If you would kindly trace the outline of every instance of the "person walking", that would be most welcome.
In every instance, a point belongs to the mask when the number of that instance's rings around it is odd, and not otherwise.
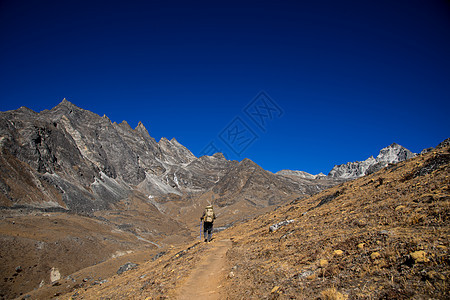
[[[216,217],[212,205],[207,205],[200,220],[203,221],[203,230],[205,242],[207,242],[211,241],[212,237],[213,223]]]

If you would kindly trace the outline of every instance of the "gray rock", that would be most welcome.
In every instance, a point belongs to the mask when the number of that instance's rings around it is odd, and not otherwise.
[[[281,222],[280,222],[276,224],[270,226],[269,228],[269,232],[274,232],[280,228],[289,224],[295,221],[296,220],[286,220]]]
[[[117,274],[119,275],[127,271],[134,269],[139,265],[134,263],[128,262],[122,266],[118,269]]]

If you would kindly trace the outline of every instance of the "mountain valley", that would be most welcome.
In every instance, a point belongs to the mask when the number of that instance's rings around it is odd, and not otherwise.
[[[303,293],[303,298],[320,297],[319,289],[336,287],[340,294],[356,299],[356,295],[383,296],[369,287],[358,290],[356,282],[338,273],[355,263],[370,278],[377,278],[386,293],[401,297],[411,295],[413,288],[406,284],[400,287],[401,292],[387,291],[387,274],[398,276],[391,268],[403,268],[391,256],[400,261],[393,247],[423,251],[429,247],[427,259],[434,265],[422,272],[434,271],[435,279],[427,279],[437,292],[420,285],[420,294],[440,299],[447,294],[448,254],[448,224],[448,140],[418,155],[395,143],[381,150],[377,157],[333,167],[329,174],[312,175],[302,171],[282,170],[275,174],[265,170],[249,159],[229,161],[220,153],[208,156],[197,157],[174,138],[155,141],[141,122],[134,130],[125,120],[119,124],[76,106],[65,99],[54,108],[37,113],[25,107],[12,111],[0,112],[0,255],[2,259],[0,299],[8,299],[28,295],[33,299],[63,298],[106,299],[178,297],[178,289],[204,254],[218,246],[227,255],[224,264],[234,275],[220,282],[222,294],[232,299],[291,297]],[[207,204],[213,204],[217,215],[215,239],[210,245],[195,242],[200,233],[199,217]],[[384,262],[375,267],[363,261],[368,251],[385,249]],[[116,274],[119,267],[130,261],[139,265],[123,274]],[[288,220],[295,220],[272,233],[268,233],[268,226]],[[360,253],[352,246],[357,240],[368,246]],[[420,235],[406,246],[398,243],[400,238],[411,239],[421,231]],[[344,252],[343,261],[329,253],[335,248]],[[406,281],[419,278],[416,270],[410,271]],[[125,281],[133,283],[124,288],[117,289]],[[327,266],[320,266],[320,259],[327,260]],[[311,287],[303,286],[304,280],[310,280]],[[403,257],[409,255],[405,250],[399,250]],[[388,287],[398,289],[400,282]],[[319,287],[319,280],[327,282]]]

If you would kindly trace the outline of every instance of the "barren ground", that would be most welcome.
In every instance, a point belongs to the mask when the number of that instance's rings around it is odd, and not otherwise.
[[[175,292],[176,299],[184,300],[193,299],[206,299],[210,300],[219,299],[224,299],[225,296],[222,289],[226,275],[227,265],[226,253],[231,246],[231,240],[227,239],[223,239],[216,242],[211,243],[198,264],[194,268],[191,273],[178,289]]]

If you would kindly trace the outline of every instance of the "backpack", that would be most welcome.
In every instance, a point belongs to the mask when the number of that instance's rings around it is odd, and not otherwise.
[[[208,207],[209,208],[206,208],[205,212],[205,216],[204,221],[207,222],[213,222],[214,218],[214,213],[213,209]]]

